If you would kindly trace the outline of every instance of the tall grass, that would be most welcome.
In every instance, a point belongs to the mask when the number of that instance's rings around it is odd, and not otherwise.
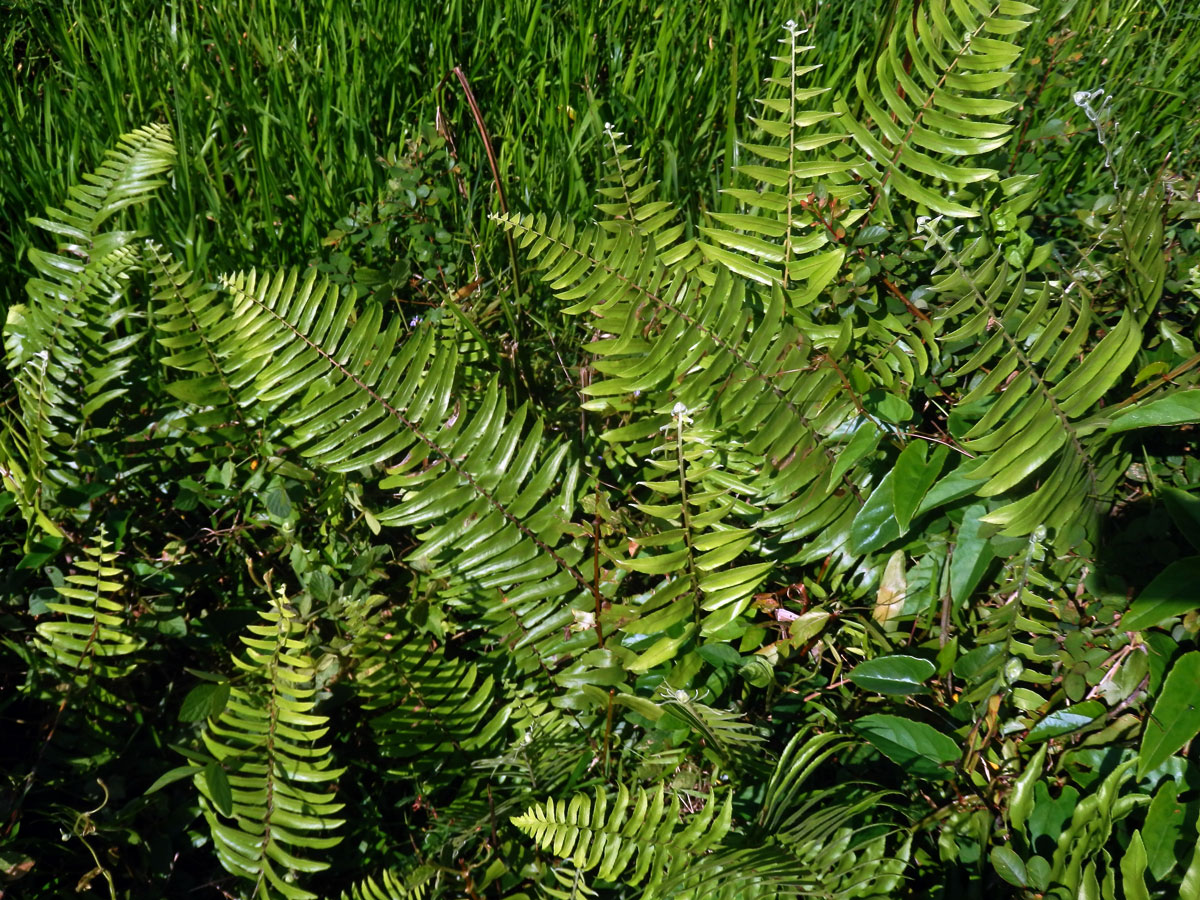
[[[466,72],[497,147],[499,173],[514,206],[588,213],[601,158],[602,122],[615,122],[664,181],[664,195],[683,198],[695,208],[724,203],[719,193],[735,160],[734,129],[748,114],[784,20],[812,15],[810,35],[826,65],[814,78],[840,84],[840,70],[874,48],[883,27],[896,16],[897,0],[797,5],[789,0],[719,0],[697,4],[620,0],[508,0],[492,3],[335,0],[305,3],[247,0],[203,4],[196,0],[16,0],[0,10],[5,75],[0,76],[0,309],[20,300],[24,252],[32,237],[26,221],[92,166],[115,136],[149,121],[169,121],[181,153],[171,202],[154,206],[149,223],[191,267],[211,272],[250,263],[303,262],[353,201],[374,195],[384,175],[376,160],[385,148],[433,119],[439,95],[454,129],[475,208],[491,203],[490,175],[457,84],[435,89],[455,64]],[[1186,0],[1126,0],[1122,3],[1065,3],[1041,16],[1024,41],[1035,64],[1024,75],[1026,103],[1014,114],[1024,140],[1058,140],[1063,144],[1053,174],[1056,185],[1099,191],[1090,125],[1070,98],[1075,90],[1105,87],[1112,95],[1127,170],[1155,170],[1169,150],[1179,171],[1194,170],[1200,101],[1195,75],[1200,19]],[[1056,138],[1046,125],[1057,118],[1071,139]]]

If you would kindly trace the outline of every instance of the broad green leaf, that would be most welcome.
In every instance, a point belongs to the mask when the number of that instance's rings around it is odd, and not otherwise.
[[[1179,530],[1195,549],[1200,550],[1200,497],[1174,487],[1166,486],[1158,492],[1171,518]]]
[[[893,471],[889,471],[881,480],[857,514],[851,526],[851,541],[853,552],[864,555],[880,548],[901,536],[895,517],[892,493]]]
[[[878,389],[871,389],[864,399],[864,404],[868,410],[884,420],[896,424],[900,424],[910,421],[914,414],[912,407],[905,399],[894,394]]]
[[[1197,591],[1197,586],[1200,582],[1200,556],[1193,556],[1175,561],[1156,576],[1142,591],[1121,619],[1121,628],[1125,631],[1136,631],[1149,628],[1167,619],[1182,615],[1200,607],[1200,595]]]
[[[1145,722],[1138,762],[1138,778],[1157,768],[1200,732],[1200,705],[1197,688],[1200,683],[1200,651],[1192,651],[1181,656],[1172,667],[1151,712]]]
[[[881,242],[888,236],[888,230],[884,225],[868,225],[860,230],[855,236],[853,243],[854,246],[865,246]]]
[[[939,476],[949,449],[943,445],[936,445],[932,455],[927,461],[927,442],[913,439],[900,455],[895,465],[893,485],[893,505],[898,526],[901,533],[906,532],[910,522],[925,496]]]
[[[1135,830],[1124,855],[1120,858],[1120,867],[1125,900],[1150,900],[1150,895],[1145,883],[1144,875],[1147,864],[1147,852],[1140,832]]]
[[[960,747],[954,740],[931,726],[918,721],[887,714],[872,714],[853,722],[852,729],[873,745],[879,752],[914,775],[929,778],[949,777],[949,772],[944,765],[960,758]]]
[[[1178,785],[1173,779],[1166,779],[1155,794],[1148,810],[1142,830],[1147,849],[1148,865],[1154,879],[1163,880],[1179,861],[1177,850],[1178,844],[1184,839],[1187,816],[1187,804],[1178,801]]]
[[[1106,711],[1101,701],[1092,700],[1076,704],[1066,709],[1058,710],[1047,715],[1031,729],[1026,739],[1028,744],[1075,731],[1093,722]]]
[[[1025,864],[1019,855],[1008,845],[995,845],[990,854],[990,859],[997,873],[1007,882],[1017,887],[1027,887],[1029,882]]]
[[[1141,428],[1171,426],[1200,422],[1200,390],[1190,389],[1155,399],[1143,405],[1136,406],[1118,416],[1107,429],[1107,433],[1114,434]]]
[[[226,771],[220,763],[213,761],[205,765],[202,773],[207,790],[206,794],[220,813],[227,817],[231,816],[233,811],[233,800],[231,788]]]
[[[226,682],[214,683],[206,682],[194,686],[183,699],[178,715],[179,720],[187,722],[200,721],[212,716],[218,716],[225,707],[230,695],[230,685]]]
[[[742,665],[744,661],[740,654],[731,646],[725,643],[705,644],[697,648],[699,655],[707,662],[717,668],[722,668]]]
[[[987,538],[980,533],[985,526],[980,519],[988,511],[981,503],[965,509],[963,520],[958,532],[950,565],[950,588],[952,600],[959,605],[964,604],[979,584],[993,559],[993,555]]]
[[[889,655],[865,661],[857,665],[849,674],[849,679],[861,688],[883,694],[898,695],[908,695],[929,692],[923,683],[936,671],[934,664],[925,659],[903,655]]]
[[[1035,785],[1042,776],[1048,745],[1043,744],[1027,764],[1024,770],[1014,783],[1009,796],[1008,807],[1009,820],[1012,827],[1018,831],[1023,832],[1033,806]]]

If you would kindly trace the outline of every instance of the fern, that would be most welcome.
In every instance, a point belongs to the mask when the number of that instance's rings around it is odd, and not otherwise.
[[[311,857],[311,851],[330,850],[342,838],[330,833],[344,823],[336,815],[343,805],[333,800],[332,784],[344,770],[333,768],[329,748],[318,743],[328,733],[327,718],[317,713],[313,660],[309,657],[306,630],[286,601],[272,599],[272,608],[259,614],[263,624],[249,626],[250,635],[241,637],[247,656],[234,660],[244,675],[243,683],[232,685],[225,709],[209,719],[203,737],[208,762],[194,762],[194,780],[219,860],[230,873],[252,880],[254,897],[280,896],[289,900],[308,900],[317,896],[295,885],[295,874],[325,870],[330,863]]]
[[[979,459],[969,472],[982,498],[1010,493],[1044,466],[1055,463],[1041,485],[984,517],[985,521],[1001,526],[1005,535],[1024,536],[1045,525],[1059,541],[1076,541],[1081,532],[1091,539],[1097,510],[1092,498],[1106,497],[1124,467],[1120,456],[1102,452],[1106,438],[1088,438],[1097,429],[1086,421],[1098,402],[1121,378],[1141,348],[1141,332],[1128,312],[1091,348],[1087,344],[1095,312],[1083,291],[1077,309],[1068,293],[1045,283],[1029,286],[1023,272],[1011,276],[1009,264],[993,251],[968,272],[966,260],[978,259],[982,249],[977,243],[961,255],[950,252],[947,237],[934,234],[955,271],[936,280],[934,289],[947,300],[938,320],[959,326],[941,337],[948,345],[974,339],[980,347],[954,374],[960,379],[986,368],[986,376],[977,376],[958,402],[963,411],[988,404],[987,409],[959,438],[963,447]]]
[[[494,681],[492,676],[480,677],[478,666],[449,659],[426,638],[384,632],[385,625],[376,624],[377,638],[356,640],[356,653],[361,654],[356,670],[365,708],[372,713],[371,724],[385,756],[412,759],[414,765],[427,767],[441,764],[447,757],[484,747],[508,719],[508,709],[494,710]]]
[[[621,784],[610,808],[608,795],[601,791],[593,797],[577,793],[570,802],[554,801],[530,807],[523,815],[512,818],[513,824],[535,840],[539,846],[558,857],[569,858],[574,868],[582,872],[596,871],[596,876],[607,881],[622,880],[635,885],[646,881],[644,897],[656,896],[656,888],[669,873],[688,860],[697,858],[720,843],[730,828],[732,813],[731,794],[721,803],[713,797],[703,797],[703,806],[681,830],[679,823],[681,808],[677,794],[666,804],[663,784],[650,793],[640,787],[634,794]]]
[[[125,604],[116,599],[123,589],[122,570],[111,565],[118,558],[102,528],[94,544],[85,549],[85,557],[75,562],[78,572],[65,576],[64,584],[55,588],[61,600],[47,602],[48,610],[61,618],[39,623],[37,647],[51,660],[70,671],[77,686],[85,687],[94,679],[116,680],[129,674],[137,663],[136,653],[146,642],[133,634]]]
[[[384,871],[377,880],[369,876],[340,895],[340,900],[421,900],[426,896],[425,883],[419,881],[416,885],[406,884],[406,880],[390,871]]]
[[[103,228],[122,209],[144,201],[163,183],[162,176],[173,165],[175,153],[167,127],[156,124],[125,134],[96,171],[85,176],[85,184],[72,187],[63,209],[49,208],[46,217],[30,221],[62,240],[55,253],[31,249],[28,257],[40,276],[28,282],[29,303],[12,308],[5,331],[7,366],[14,374],[24,433],[19,445],[23,466],[38,486],[36,491],[19,493],[31,518],[45,505],[42,496],[47,483],[72,484],[78,480],[79,458],[86,443],[105,433],[97,420],[101,410],[128,391],[132,361],[130,350],[140,338],[140,329],[129,327],[136,314],[125,299],[129,274],[141,265],[134,231]]]

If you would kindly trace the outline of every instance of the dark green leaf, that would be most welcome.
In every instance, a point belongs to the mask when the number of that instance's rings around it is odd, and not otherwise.
[[[1178,861],[1177,847],[1184,838],[1185,825],[1187,818],[1187,805],[1178,801],[1178,787],[1175,781],[1168,779],[1162,783],[1150,804],[1142,830],[1148,853],[1148,866],[1155,879],[1163,880]]]
[[[888,230],[885,226],[879,225],[868,225],[860,230],[856,235],[854,241],[854,246],[865,246],[881,242],[888,236]]]
[[[1007,882],[1018,887],[1025,887],[1029,885],[1028,876],[1024,862],[1018,854],[1008,845],[998,845],[993,847],[990,856],[993,866],[998,874]]]
[[[872,714],[857,720],[851,727],[884,755],[914,775],[930,778],[948,777],[950,773],[945,769],[944,764],[957,760],[960,755],[959,745],[949,737],[931,726],[918,721],[887,714]]]
[[[889,471],[879,483],[853,521],[851,528],[851,541],[854,552],[861,554],[872,552],[899,538],[900,532],[895,516],[892,492],[893,472]]]
[[[950,565],[950,588],[952,600],[957,604],[964,604],[979,584],[993,559],[993,555],[986,537],[980,533],[986,526],[980,520],[988,511],[981,503],[965,509],[962,524],[959,529]]]
[[[320,603],[328,603],[331,599],[334,586],[332,577],[322,570],[316,570],[309,574],[306,585],[313,598]]]
[[[699,646],[696,650],[702,658],[717,668],[740,666],[744,660],[730,644],[718,643]]]
[[[864,399],[864,405],[871,412],[885,421],[895,424],[900,424],[910,421],[914,414],[911,405],[903,398],[880,389],[871,389]]]
[[[936,671],[933,663],[921,658],[902,655],[891,655],[865,661],[856,666],[848,676],[850,680],[861,688],[879,693],[894,695],[907,695],[928,692],[923,683]]]
[[[170,784],[195,774],[196,770],[196,766],[184,765],[170,769],[154,781],[150,787],[145,791],[146,796],[152,794],[160,790]]]
[[[1183,655],[1175,662],[1167,676],[1150,716],[1146,719],[1139,753],[1138,774],[1139,779],[1157,768],[1200,732],[1200,713],[1197,687],[1200,683],[1200,651],[1193,651]]]
[[[217,716],[225,707],[230,695],[230,687],[228,683],[217,683],[205,682],[197,685],[190,690],[183,700],[178,715],[179,721],[199,721],[211,716]]]
[[[212,761],[205,766],[203,772],[208,797],[220,813],[225,816],[231,816],[233,811],[233,801],[231,787],[225,770],[218,762]]]
[[[1200,607],[1200,595],[1196,588],[1200,581],[1200,556],[1191,556],[1172,563],[1148,584],[1131,605],[1129,611],[1121,618],[1121,629],[1127,631],[1143,630],[1167,619],[1182,615]]]
[[[1200,550],[1200,497],[1174,487],[1165,486],[1159,492],[1168,513],[1178,529],[1195,549]]]
[[[943,445],[936,445],[931,457],[926,461],[928,443],[914,439],[902,452],[895,465],[893,485],[893,502],[896,520],[901,533],[906,532],[913,516],[927,493],[938,478],[949,449]]]
[[[266,491],[263,497],[264,504],[271,515],[281,519],[287,518],[292,510],[291,502],[286,491],[279,487],[272,487]]]

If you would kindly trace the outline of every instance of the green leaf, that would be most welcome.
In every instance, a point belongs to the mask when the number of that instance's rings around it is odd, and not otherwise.
[[[1076,704],[1068,708],[1055,711],[1047,715],[1030,730],[1026,740],[1028,744],[1075,731],[1091,723],[1104,714],[1105,708],[1100,701],[1092,700]]]
[[[1147,852],[1140,832],[1135,830],[1124,855],[1120,858],[1120,866],[1125,900],[1150,900],[1150,895],[1145,884],[1144,875],[1147,864]]]
[[[1122,616],[1121,627],[1123,631],[1138,631],[1154,626],[1166,619],[1182,615],[1200,607],[1200,594],[1195,589],[1200,580],[1200,556],[1193,556],[1178,560],[1167,567],[1147,585],[1131,605],[1129,611]]]
[[[1180,657],[1169,672],[1151,714],[1146,721],[1139,753],[1138,774],[1139,779],[1157,768],[1200,732],[1200,712],[1197,708],[1197,686],[1200,682],[1200,651],[1192,651]]]
[[[959,745],[949,737],[931,726],[921,722],[887,714],[872,714],[857,720],[852,726],[853,730],[863,737],[885,756],[911,773],[920,777],[937,778],[950,777],[943,765],[958,759],[960,755]]]
[[[854,668],[848,676],[851,681],[862,688],[879,693],[893,695],[908,695],[928,692],[923,683],[936,671],[933,663],[921,658],[903,655],[891,655],[864,661]]]
[[[865,246],[881,242],[888,236],[888,230],[884,225],[869,225],[863,228],[855,235],[853,246]]]
[[[1107,433],[1116,434],[1140,428],[1170,426],[1200,422],[1200,390],[1192,389],[1161,397],[1142,405],[1136,406],[1117,417],[1107,429]]]
[[[998,874],[1007,882],[1018,887],[1029,887],[1028,875],[1024,861],[1009,845],[998,845],[993,847],[990,856],[993,866]]]
[[[279,487],[273,487],[265,492],[263,499],[264,504],[271,515],[281,519],[286,519],[292,511],[292,504],[286,491]]]
[[[306,586],[313,598],[320,603],[328,603],[332,596],[334,585],[333,580],[329,574],[321,570],[311,572],[306,582]]]
[[[977,504],[965,509],[962,524],[959,529],[950,565],[950,588],[952,600],[957,604],[965,603],[982,579],[993,558],[988,539],[980,533],[984,526],[980,519],[988,512],[983,504]]]
[[[230,685],[224,683],[201,683],[192,688],[184,698],[178,714],[179,721],[191,722],[204,720],[210,716],[217,716],[223,711],[230,696]]]
[[[1200,498],[1178,488],[1167,486],[1157,491],[1163,501],[1168,513],[1178,529],[1195,549],[1200,550]]]
[[[906,532],[913,516],[924,498],[939,476],[949,449],[943,445],[937,445],[931,458],[926,461],[928,443],[915,439],[902,452],[895,465],[893,487],[893,506],[900,533]]]
[[[209,798],[220,813],[227,817],[231,816],[233,811],[233,800],[231,788],[225,769],[216,761],[211,761],[204,766],[203,775]]]
[[[1178,862],[1177,844],[1183,839],[1187,815],[1187,805],[1178,801],[1178,787],[1176,781],[1168,779],[1164,781],[1155,794],[1148,810],[1142,830],[1147,847],[1148,866],[1154,879],[1163,880]]]
[[[1027,764],[1024,770],[1014,783],[1009,796],[1008,809],[1010,823],[1013,828],[1023,833],[1034,803],[1034,787],[1041,778],[1048,745],[1044,743]]]
[[[900,530],[895,517],[892,487],[894,471],[889,471],[879,483],[855,517],[851,526],[851,541],[853,552],[860,554],[870,553],[897,539],[900,535]]]
[[[743,658],[735,649],[726,643],[705,644],[697,648],[698,655],[716,668],[723,668],[743,665]]]
[[[150,795],[160,790],[170,784],[188,777],[194,775],[196,771],[196,767],[191,765],[184,765],[169,770],[154,781],[149,788],[145,791],[145,795]]]
[[[912,420],[914,412],[910,404],[903,398],[879,389],[871,389],[864,398],[864,405],[868,410],[887,422],[895,424],[901,424]]]

